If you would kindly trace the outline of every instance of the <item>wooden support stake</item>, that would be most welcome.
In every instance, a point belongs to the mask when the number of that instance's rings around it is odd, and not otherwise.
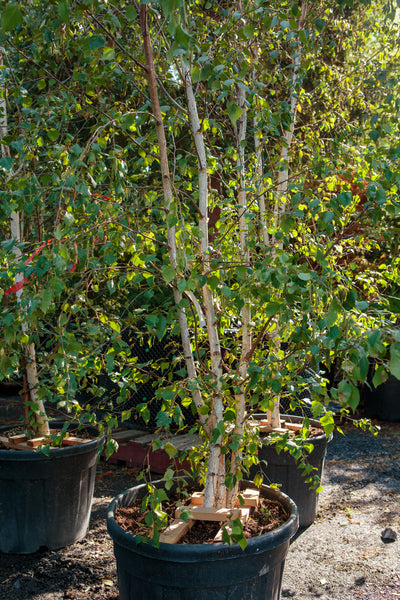
[[[231,535],[232,531],[231,527],[229,525],[225,524],[224,526],[219,529],[217,533],[213,539],[213,543],[219,543],[223,541],[223,533],[226,528],[228,535]]]
[[[32,446],[29,446],[26,441],[26,436],[23,434],[12,436],[1,436],[0,441],[5,447],[9,449],[24,450],[28,450],[32,451],[33,450]]]
[[[88,442],[90,440],[82,438],[76,437],[70,436],[72,437],[67,437],[63,439],[62,444],[64,446],[72,446]]]
[[[45,445],[47,443],[51,443],[51,440],[49,440],[44,437],[38,437],[40,438],[36,438],[28,439],[27,442],[28,446],[29,446],[34,449],[41,445]]]
[[[4,436],[0,436],[0,443],[6,447],[7,448],[9,448],[13,446],[14,445],[10,442],[8,437]]]
[[[202,506],[203,500],[203,492],[194,492],[191,496],[190,501],[191,499],[191,505],[198,506]]]
[[[27,442],[20,442],[18,443],[11,443],[9,446],[10,449],[20,450],[29,451],[33,452],[36,449],[31,446],[29,446]]]
[[[241,496],[245,504],[241,505],[239,499],[237,502],[237,506],[241,506],[239,507],[244,508],[256,507],[259,503],[260,494],[260,490],[248,489],[243,490],[245,491],[239,492],[239,496]]]
[[[225,521],[231,518],[235,519],[240,517],[240,509],[236,508],[232,509],[223,508],[219,509],[211,508],[203,508],[202,506],[186,505],[176,509],[175,513],[175,517],[178,519],[184,510],[190,510],[190,518],[194,520],[215,521]]]
[[[300,431],[302,429],[303,425],[298,423],[294,423],[286,422],[285,426],[288,430],[296,432]]]
[[[222,542],[223,538],[223,534],[224,528],[227,532],[229,536],[230,534],[231,536],[232,530],[230,526],[231,525],[225,524],[219,530],[213,540],[213,544],[214,543]],[[250,515],[250,511],[251,509],[250,507],[248,508],[241,508],[240,511],[241,512],[240,519],[243,524],[247,521]]]
[[[9,441],[14,444],[17,443],[23,442],[27,439],[25,434],[17,434],[19,435],[8,436]]]
[[[193,520],[189,519],[185,521],[181,519],[175,519],[168,527],[164,532],[160,534],[160,542],[173,544],[178,542],[189,530],[192,526],[194,522]]]
[[[281,428],[283,427],[277,428],[272,428],[271,426],[267,426],[263,425],[264,426],[260,426],[259,429],[260,433],[286,433],[289,431],[285,428]]]

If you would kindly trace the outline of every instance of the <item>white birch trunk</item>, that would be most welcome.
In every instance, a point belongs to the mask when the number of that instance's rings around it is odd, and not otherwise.
[[[254,136],[254,141],[256,157],[256,176],[262,190],[264,187],[263,177],[264,173],[262,151],[262,145],[260,139],[260,137],[257,132],[257,126],[258,122],[256,117],[253,118],[253,126],[255,131]],[[263,191],[258,194],[258,203],[260,215],[260,221],[261,235],[264,245],[268,246],[270,241],[266,221],[266,209],[265,194]]]
[[[207,277],[211,275],[208,241],[208,183],[206,150],[198,114],[197,105],[192,84],[190,68],[182,58],[181,64],[186,94],[190,127],[194,141],[198,159],[199,187],[199,228],[201,233],[200,244],[200,251],[202,262],[202,272]],[[212,397],[212,409],[210,417],[211,429],[215,428],[217,424],[223,422],[223,416],[224,408],[222,398],[222,357],[217,325],[214,299],[212,291],[206,282],[202,289],[204,308],[210,351],[211,370],[214,377],[214,389]],[[210,447],[205,488],[203,498],[203,506],[220,508],[226,506],[225,463],[225,458],[221,451],[223,439],[221,434]]]
[[[276,231],[280,226],[280,220],[286,205],[289,179],[289,153],[291,148],[293,137],[296,118],[296,113],[298,101],[298,97],[296,89],[298,81],[298,77],[301,61],[301,43],[298,39],[297,49],[294,56],[293,63],[293,70],[290,94],[290,124],[289,129],[285,130],[280,155],[276,200],[274,207],[274,226]],[[274,401],[274,407],[272,411],[267,411],[267,419],[273,428],[279,428],[281,423],[279,406],[280,404],[280,396]],[[307,1],[304,1],[301,8],[301,14],[299,22],[299,31],[303,28],[307,13]],[[277,352],[280,348],[280,340],[279,331],[277,330],[278,335],[276,336]],[[275,236],[272,242],[274,247],[276,247],[276,240]],[[278,247],[282,248],[282,243],[278,242]]]
[[[43,402],[37,397],[38,380],[36,354],[35,344],[30,342],[25,347],[26,377],[29,397],[32,404],[30,411],[34,416],[38,433],[44,436],[50,435],[49,425]],[[0,137],[2,138],[6,136],[8,132],[6,95],[6,87],[4,79],[4,49],[0,46],[0,72],[1,76],[0,87]],[[17,262],[21,262],[22,253],[18,245],[22,242],[22,236],[20,222],[20,214],[14,210],[11,214],[10,223],[11,237],[15,240],[14,251],[14,255]],[[22,288],[16,292],[17,303],[20,305],[20,316],[21,330],[29,338],[29,327],[28,322],[29,318],[21,304]],[[2,157],[11,157],[8,146],[1,144],[1,151]],[[15,284],[23,281],[24,277],[23,273],[16,274]],[[11,180],[13,176],[12,170],[8,176],[8,180]]]
[[[148,29],[147,16],[147,5],[140,4],[140,18],[148,81],[153,114],[155,119],[157,136],[159,148],[159,155],[163,189],[164,203],[167,215],[170,213],[173,201],[173,191],[170,176],[168,157],[168,152],[162,115],[158,95],[152,47]],[[197,373],[191,345],[187,317],[184,309],[181,305],[182,295],[174,284],[173,291],[177,311],[186,366],[189,380],[197,380]],[[167,239],[170,265],[176,272],[177,268],[177,247],[175,226],[169,226],[167,220]],[[198,389],[194,389],[191,393],[198,411],[204,404],[201,394]],[[200,419],[204,424],[204,416],[200,415]]]
[[[239,167],[240,177],[238,193],[238,211],[240,242],[240,256],[242,264],[249,265],[250,259],[250,255],[248,245],[248,227],[246,219],[246,215],[248,208],[246,192],[246,170],[244,142],[246,138],[247,128],[247,112],[245,103],[246,99],[245,92],[242,88],[238,88],[237,99],[237,104],[242,110],[237,135],[237,166]],[[244,381],[247,375],[249,358],[251,351],[251,333],[250,328],[251,314],[250,299],[245,299],[244,304],[241,310],[241,324],[242,348],[238,371],[240,392],[235,395],[236,418],[234,432],[235,435],[243,436],[244,429],[246,406],[246,397]],[[237,471],[237,466],[236,462],[239,458],[238,452],[233,452],[231,459],[231,471],[234,476]],[[238,483],[229,494],[228,505],[232,504],[233,500],[237,495],[238,491]]]
[[[290,128],[284,131],[284,138],[280,154],[280,162],[278,176],[277,194],[274,212],[274,219],[275,227],[278,228],[280,224],[280,218],[286,203],[286,197],[288,189],[289,175],[289,154],[293,138],[298,100],[298,96],[296,90],[301,62],[301,43],[298,39],[297,49],[294,55],[293,62],[293,70],[290,94]],[[299,31],[303,29],[307,13],[307,1],[304,1],[301,8],[301,14],[299,22]]]

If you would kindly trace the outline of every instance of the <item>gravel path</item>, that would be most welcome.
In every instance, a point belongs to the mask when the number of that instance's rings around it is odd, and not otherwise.
[[[323,490],[320,495],[317,519],[310,527],[301,533],[292,543],[285,567],[281,597],[299,600],[396,600],[400,599],[400,424],[382,423],[380,435],[376,437],[358,430],[348,429],[345,436],[336,435],[328,447],[323,480]],[[390,528],[398,535],[394,542],[383,541],[380,536],[385,528]]]

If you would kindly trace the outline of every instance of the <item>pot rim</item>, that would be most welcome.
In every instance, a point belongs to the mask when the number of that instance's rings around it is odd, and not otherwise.
[[[72,446],[57,447],[49,449],[49,454],[28,450],[6,449],[0,449],[0,460],[7,461],[23,460],[30,461],[47,460],[58,457],[64,457],[70,455],[84,454],[92,451],[103,445],[105,440],[105,435],[99,435],[98,428],[90,424],[82,426],[94,433],[97,432],[97,437],[83,444]],[[66,421],[54,420],[49,421],[50,426],[58,427],[63,425]],[[4,432],[16,426],[14,425],[0,426],[0,432]],[[71,426],[78,425],[78,421],[71,421]]]
[[[159,548],[146,541],[138,542],[134,534],[124,531],[117,523],[114,516],[122,501],[140,487],[146,487],[148,484],[140,484],[126,490],[114,498],[108,507],[107,516],[107,526],[108,532],[114,542],[138,554],[167,561],[172,560],[179,562],[195,562],[207,560],[239,558],[246,555],[254,555],[267,550],[272,549],[290,540],[295,534],[298,528],[299,515],[297,507],[291,498],[279,490],[274,489],[262,484],[259,489],[252,481],[242,481],[246,486],[262,490],[270,497],[281,500],[290,513],[289,519],[284,523],[272,531],[249,539],[246,547],[243,551],[238,544],[230,545],[222,543],[204,544],[174,544],[160,543]],[[155,484],[159,482],[151,482]]]
[[[311,442],[314,440],[321,441],[326,438],[329,443],[333,437],[333,433],[331,433],[327,436],[324,430],[323,433],[319,435],[314,436],[307,438],[307,442]],[[294,415],[290,415],[282,414],[281,417],[285,418],[285,419],[294,423],[302,421],[305,417]],[[323,430],[323,427],[317,419],[310,419],[310,424],[316,427],[320,427]],[[252,418],[257,419],[264,418],[266,413],[255,413]],[[266,438],[270,434],[260,434],[260,437]]]

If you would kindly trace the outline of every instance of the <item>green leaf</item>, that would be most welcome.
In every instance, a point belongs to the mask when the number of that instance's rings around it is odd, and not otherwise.
[[[212,435],[212,443],[215,444],[218,440],[220,438],[221,434],[220,428],[217,425],[217,427],[213,429],[211,433]]]
[[[44,314],[47,312],[51,305],[54,297],[53,290],[50,288],[46,288],[42,291],[40,301],[40,307],[41,309]]]
[[[368,309],[369,305],[368,301],[364,301],[364,300],[362,301],[356,301],[355,305],[358,310],[364,311]]]
[[[353,197],[352,193],[348,191],[344,191],[346,192],[341,192],[337,195],[337,199],[339,203],[340,201],[341,206],[347,207],[351,204]]]
[[[228,102],[227,105],[228,114],[231,121],[234,126],[240,117],[241,117],[242,113],[242,109],[234,102]]]
[[[123,422],[130,419],[132,415],[132,410],[130,409],[126,410],[123,410],[120,417],[122,422]]]
[[[243,30],[244,34],[247,39],[252,39],[254,36],[254,29],[251,25],[247,24],[245,26],[244,24]]]
[[[390,373],[400,380],[400,343],[393,343],[390,348],[390,361],[389,365],[390,369]]]
[[[104,38],[98,35],[94,35],[90,37],[89,37],[87,41],[90,50],[95,50],[101,48],[106,45],[106,42]]]
[[[335,423],[333,418],[332,413],[327,413],[320,418],[320,422],[323,427],[326,434],[328,435],[333,432],[333,431],[335,427]]]
[[[114,60],[115,56],[115,52],[113,48],[108,47],[103,50],[103,52],[102,59],[106,61],[110,61]]]
[[[188,50],[189,44],[191,37],[179,24],[176,28],[174,37],[175,39],[175,43],[176,43],[178,47],[185,49],[183,50]]]
[[[377,141],[380,136],[380,134],[378,130],[373,130],[369,132],[369,136],[373,141]]]
[[[180,293],[186,292],[185,291],[187,287],[187,283],[186,279],[182,278],[177,280],[177,287]]]
[[[136,20],[137,16],[137,12],[133,5],[129,5],[126,10],[126,16],[128,19],[128,20],[132,21]]]
[[[208,278],[207,282],[209,287],[213,290],[215,290],[218,286],[220,282],[219,278],[215,276],[212,276]]]
[[[302,272],[298,273],[299,280],[300,279],[304,281],[309,281],[312,277],[311,273],[305,272]]]
[[[166,441],[164,448],[164,450],[168,455],[171,459],[172,458],[176,457],[178,453],[177,449],[170,443]],[[164,476],[164,478],[169,479],[169,476],[168,471]],[[172,475],[173,477],[175,474],[174,472],[171,468]]]
[[[66,262],[62,257],[61,255],[57,254],[56,255],[54,259],[54,264],[56,272],[58,273],[62,272],[65,268],[66,264]]]
[[[50,141],[56,141],[59,135],[59,132],[55,129],[53,128],[47,131],[48,138],[49,136]]]
[[[280,303],[276,302],[269,302],[266,307],[264,313],[266,317],[270,317],[275,315],[279,313],[280,310],[282,305]]]
[[[156,422],[158,427],[166,427],[171,424],[171,419],[167,413],[163,411],[158,412],[158,413],[156,417]]]
[[[372,382],[375,388],[376,388],[383,383],[387,381],[387,374],[386,370],[383,365],[380,365],[376,370],[373,377]]]
[[[23,16],[17,4],[10,4],[12,3],[6,5],[1,12],[1,29],[4,31],[11,31],[21,24],[23,20]]]
[[[7,171],[11,170],[11,169],[13,165],[13,158],[11,157],[4,157],[0,159],[0,167]]]
[[[175,279],[176,273],[174,269],[171,266],[167,265],[162,267],[162,275],[164,279],[167,283],[169,283]]]
[[[201,79],[201,70],[199,67],[195,66],[193,69],[192,74],[192,82],[194,83],[198,83]]]
[[[112,329],[118,333],[120,333],[121,329],[121,328],[120,324],[114,321],[109,321],[109,324]]]
[[[130,114],[125,115],[122,119],[123,126],[127,128],[128,129],[133,126],[136,122],[136,118],[134,114],[130,113]]]
[[[358,388],[354,384],[347,380],[341,380],[338,386],[339,396],[340,401],[343,406],[349,406],[354,412],[359,404],[360,397]]]
[[[337,300],[334,298],[331,303],[327,313],[326,318],[327,322],[330,327],[336,322],[338,318],[338,314],[342,313],[341,312],[340,306]]]
[[[68,3],[64,0],[65,1],[60,2],[57,7],[57,12],[60,19],[63,23],[67,23],[69,20],[69,7]]]
[[[167,17],[176,10],[182,6],[183,0],[160,0],[160,4],[164,13]]]
[[[158,339],[161,340],[164,336],[166,332],[167,324],[167,320],[165,316],[161,315],[158,321],[156,329],[156,334]]]
[[[325,26],[325,20],[321,18],[317,18],[315,22],[316,29],[321,33]]]
[[[365,381],[367,377],[369,369],[369,362],[368,357],[364,354],[360,356],[359,361],[359,367],[360,371],[361,381]]]

